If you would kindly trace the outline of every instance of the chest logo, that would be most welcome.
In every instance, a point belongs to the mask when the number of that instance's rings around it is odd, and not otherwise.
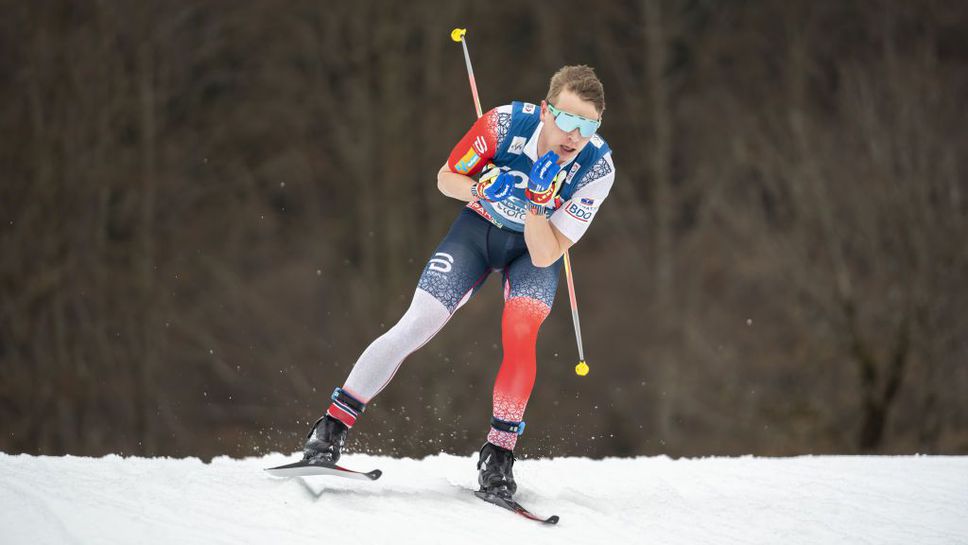
[[[512,140],[510,145],[508,149],[508,153],[512,154],[519,155],[523,152],[527,141],[525,137],[519,136],[515,136]]]

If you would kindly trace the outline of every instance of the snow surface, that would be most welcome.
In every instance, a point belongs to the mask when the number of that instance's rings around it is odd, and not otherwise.
[[[280,454],[244,459],[215,458],[209,465],[197,459],[98,458],[14,456],[0,453],[0,544],[335,544],[482,543],[493,544],[632,543],[663,544],[968,544],[968,457],[839,457],[670,459],[666,457],[594,460],[570,458],[517,461],[518,501],[544,516],[559,514],[559,526],[544,526],[478,500],[470,491],[476,487],[475,458],[440,454],[419,460],[352,454],[344,458],[347,467],[384,470],[383,478],[373,483],[329,477],[281,479],[268,476],[261,469],[291,461],[294,457]]]

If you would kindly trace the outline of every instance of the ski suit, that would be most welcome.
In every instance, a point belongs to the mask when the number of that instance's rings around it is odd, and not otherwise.
[[[493,391],[493,417],[503,422],[520,423],[536,377],[536,336],[554,301],[562,260],[543,268],[533,266],[523,234],[528,201],[524,195],[531,167],[537,159],[537,142],[542,126],[536,104],[516,102],[493,109],[478,120],[450,153],[448,165],[452,172],[473,176],[491,163],[519,178],[511,196],[498,204],[479,200],[466,205],[425,266],[409,308],[397,324],[370,344],[356,363],[342,389],[364,406],[388,384],[406,357],[432,339],[456,311],[472,297],[492,271],[502,272],[505,304],[502,320],[503,359]],[[557,209],[545,211],[551,223],[572,242],[577,242],[586,231],[613,184],[615,171],[608,145],[596,134],[572,162],[561,167],[567,174],[560,191]],[[488,442],[513,450],[518,434],[491,427]],[[327,412],[351,427],[359,412],[336,400]]]

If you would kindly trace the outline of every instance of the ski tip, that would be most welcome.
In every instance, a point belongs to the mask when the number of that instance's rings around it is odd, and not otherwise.
[[[303,460],[296,460],[298,461],[264,469],[267,471],[278,470],[302,467],[308,464]]]
[[[487,502],[511,511],[528,519],[545,524],[552,525],[556,525],[559,521],[559,515],[554,515],[547,518],[542,518],[529,511],[514,500],[504,498],[479,490],[473,492],[477,497]]]
[[[326,475],[337,476],[346,478],[375,481],[382,476],[382,471],[378,469],[367,472],[357,471],[349,469],[330,463],[310,463],[304,460],[300,460],[293,463],[264,469],[265,472],[272,476],[285,478],[294,477],[322,476]]]
[[[293,464],[286,464],[286,465],[264,468],[263,470],[271,475],[278,475],[283,471],[291,468]]]

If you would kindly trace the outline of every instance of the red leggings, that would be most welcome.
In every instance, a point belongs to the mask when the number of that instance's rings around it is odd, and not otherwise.
[[[536,299],[521,297],[514,297],[506,301],[502,319],[502,340],[504,356],[493,390],[493,416],[501,420],[513,422],[521,421],[535,382],[536,370],[536,344],[539,328],[550,311],[546,304]],[[513,450],[517,440],[517,434],[498,430],[492,428],[488,435],[488,442]]]

